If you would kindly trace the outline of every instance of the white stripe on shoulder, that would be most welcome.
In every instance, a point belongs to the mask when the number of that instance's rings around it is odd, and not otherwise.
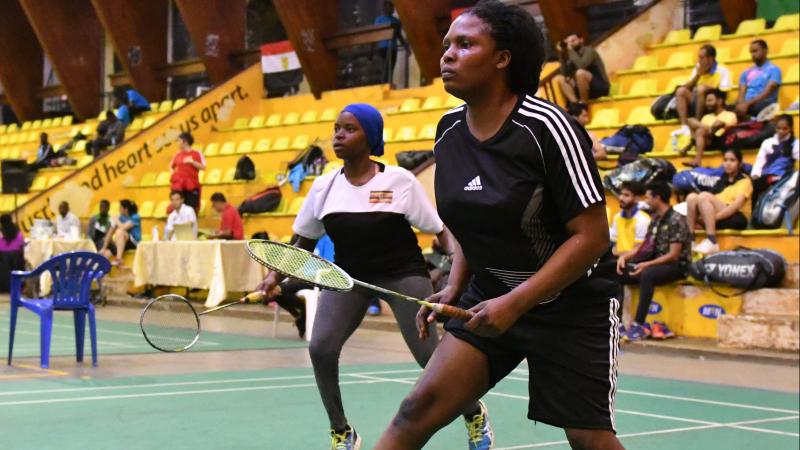
[[[459,106],[451,109],[444,113],[443,116],[446,115],[461,111],[465,108],[465,104],[463,104]]]
[[[590,187],[596,201],[602,201],[603,196],[598,191],[596,186],[592,181],[592,174],[584,152],[580,151],[581,147],[574,129],[565,116],[563,112],[549,103],[531,96],[526,96],[526,99],[532,102],[536,105],[552,112],[555,116],[564,126],[568,132],[571,139],[575,147],[571,153],[574,158],[576,154],[580,162],[576,162],[579,170],[583,172],[587,178]],[[527,106],[527,102],[523,102],[523,106]]]
[[[534,134],[527,125],[524,125],[512,119],[512,122],[517,125],[527,130],[531,136],[532,136],[540,153],[541,158],[544,169],[545,174],[547,174],[547,170],[546,165],[544,158],[542,149],[540,144]]]
[[[436,146],[445,136],[451,130],[458,124],[461,122],[461,119],[455,121],[452,125],[445,130],[439,138],[439,139],[435,141],[434,146],[434,150]]]

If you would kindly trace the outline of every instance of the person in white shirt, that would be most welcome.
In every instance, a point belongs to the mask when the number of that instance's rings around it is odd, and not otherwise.
[[[58,238],[67,238],[73,236],[73,229],[77,230],[79,234],[81,226],[79,218],[75,214],[71,213],[69,205],[66,201],[62,201],[58,208],[59,214],[56,218],[56,234]]]
[[[167,219],[167,223],[165,227],[165,236],[167,240],[172,240],[175,238],[174,233],[174,229],[175,225],[190,223],[192,224],[192,234],[195,239],[197,236],[197,218],[194,209],[188,206],[184,202],[184,197],[182,192],[174,191],[170,195],[170,200],[173,210],[169,215]]]
[[[754,192],[753,199],[753,207],[761,193],[767,190],[770,186],[791,173],[795,163],[800,158],[800,143],[794,135],[792,116],[785,114],[777,116],[775,123],[776,134],[762,142],[754,164],[750,174],[753,181]]]

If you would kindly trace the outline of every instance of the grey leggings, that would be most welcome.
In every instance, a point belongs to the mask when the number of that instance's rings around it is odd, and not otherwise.
[[[347,422],[344,412],[339,384],[339,357],[344,344],[360,324],[374,295],[361,289],[348,292],[323,291],[317,307],[309,350],[319,391],[330,421],[331,429],[340,430],[346,428]],[[420,366],[424,367],[433,353],[438,342],[437,332],[433,323],[429,327],[430,337],[423,342],[419,338],[415,323],[416,312],[420,309],[415,303],[393,299],[383,299],[388,302],[393,311],[401,332],[409,349]],[[424,299],[432,294],[432,284],[428,277],[416,275],[390,279],[372,280],[370,283],[417,298]]]

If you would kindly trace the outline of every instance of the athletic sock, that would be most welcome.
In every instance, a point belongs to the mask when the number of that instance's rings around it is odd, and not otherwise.
[[[715,235],[708,235],[707,237],[709,241],[710,241],[714,244],[717,244],[717,240]]]

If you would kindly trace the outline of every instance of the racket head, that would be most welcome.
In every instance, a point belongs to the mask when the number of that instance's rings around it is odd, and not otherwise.
[[[152,347],[160,351],[169,353],[186,351],[198,341],[200,334],[200,319],[195,309],[188,300],[181,296],[172,294],[167,294],[148,301],[140,316],[140,328],[145,339]]]
[[[265,240],[249,240],[246,245],[248,253],[255,261],[271,270],[291,278],[297,279],[327,290],[340,291],[348,291],[352,289],[354,284],[353,279],[345,271],[329,261],[305,250],[286,244]]]

